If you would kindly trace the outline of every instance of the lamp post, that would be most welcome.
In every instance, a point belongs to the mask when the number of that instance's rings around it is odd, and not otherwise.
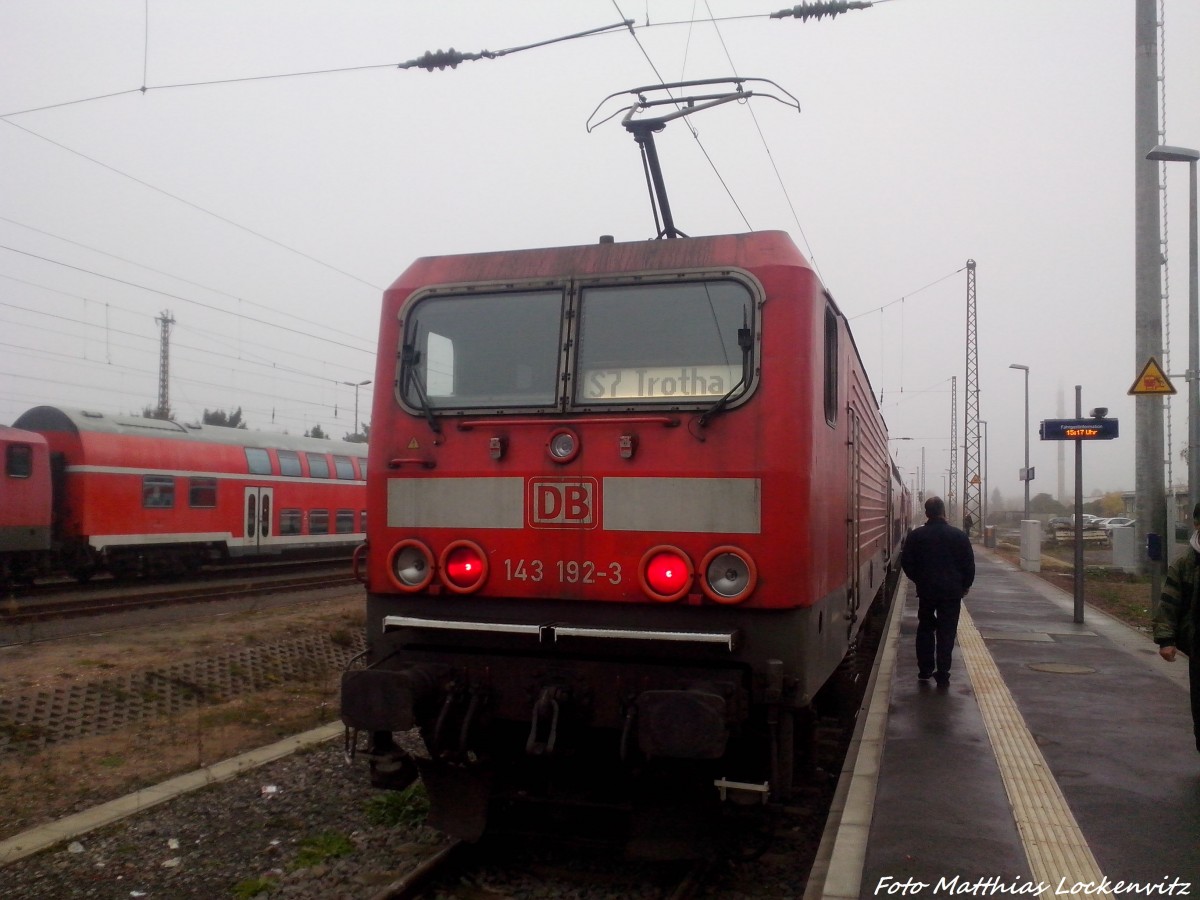
[[[1023,519],[1028,520],[1030,516],[1029,460],[1029,366],[1020,364],[1010,364],[1009,368],[1024,371],[1024,406],[1025,410],[1024,419],[1024,468],[1023,472],[1024,490],[1024,508]]]
[[[359,433],[358,408],[359,388],[371,384],[371,379],[355,383],[342,381],[341,384],[353,387],[355,392],[355,407],[354,420],[355,424],[354,431],[356,437]]]
[[[987,492],[989,488],[988,473],[988,442],[987,433],[988,423],[984,420],[980,420],[980,424],[983,429],[983,482],[981,492],[981,512],[982,518],[981,529],[985,528],[988,520],[988,503]]]
[[[1188,162],[1190,195],[1189,210],[1190,231],[1189,246],[1189,352],[1186,378],[1188,385],[1188,446],[1187,450],[1189,506],[1192,510],[1200,500],[1200,412],[1197,408],[1200,403],[1200,301],[1200,281],[1198,277],[1197,198],[1197,162],[1200,158],[1200,151],[1188,148],[1159,145],[1146,154],[1147,160]]]

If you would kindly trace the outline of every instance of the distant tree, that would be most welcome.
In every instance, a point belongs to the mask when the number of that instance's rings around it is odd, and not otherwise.
[[[246,429],[247,425],[243,418],[242,409],[239,405],[235,412],[229,413],[219,409],[212,410],[204,409],[202,417],[202,424],[224,427]]]
[[[1111,492],[1103,494],[1097,498],[1083,505],[1084,511],[1102,517],[1110,517],[1124,515],[1124,501],[1120,492]]]
[[[1061,515],[1068,512],[1065,506],[1047,493],[1040,493],[1030,499],[1029,509],[1031,513],[1039,513],[1055,515]]]
[[[358,434],[352,433],[345,434],[343,440],[348,442],[357,443],[366,443],[369,441],[370,423],[361,423],[361,430]]]
[[[142,412],[142,417],[165,420],[174,420],[174,415],[173,410],[168,409],[161,412],[155,407],[146,406]]]
[[[308,437],[320,439],[328,439],[328,435],[322,430],[320,425],[316,424],[310,429],[305,432],[305,436]]]
[[[1006,508],[1004,499],[999,488],[994,488],[991,494],[990,502],[990,509],[998,512]]]

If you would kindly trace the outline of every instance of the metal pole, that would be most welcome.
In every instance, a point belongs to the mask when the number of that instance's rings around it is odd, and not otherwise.
[[[364,380],[356,383],[348,382],[340,382],[344,385],[353,387],[355,391],[354,431],[355,437],[360,433],[359,428],[359,389],[363,386],[371,384],[372,380]]]
[[[1162,360],[1163,341],[1159,185],[1157,165],[1143,159],[1145,148],[1153,146],[1159,136],[1157,0],[1135,0],[1135,21],[1134,141],[1135,149],[1135,332],[1134,371],[1138,371],[1152,358]],[[1147,533],[1167,534],[1164,477],[1163,401],[1160,395],[1138,395],[1135,400],[1135,512],[1137,539],[1144,547]],[[1147,569],[1164,569],[1164,562],[1147,563]]]
[[[1027,521],[1030,517],[1029,457],[1029,366],[1020,364],[1010,364],[1009,368],[1022,370],[1024,374],[1024,395],[1025,413],[1024,436],[1024,470],[1023,474],[1024,488],[1024,508],[1023,519]]]
[[[988,519],[988,501],[987,492],[989,488],[988,473],[988,424],[986,420],[981,420],[979,424],[983,426],[983,476],[981,488],[981,509],[982,521],[981,528],[986,526]]]
[[[1189,272],[1189,352],[1188,375],[1188,454],[1189,516],[1200,501],[1200,384],[1200,296],[1200,283],[1198,277],[1197,160],[1193,159],[1189,161],[1190,213]],[[1167,527],[1171,527],[1169,515]]]
[[[1024,372],[1025,390],[1024,407],[1025,405],[1024,450],[1025,473],[1024,496],[1024,518],[1028,520],[1030,516],[1030,470],[1029,431],[1030,427],[1029,412],[1029,368],[1025,367]]]
[[[1083,440],[1075,438],[1075,501],[1074,505],[1075,517],[1074,576],[1074,622],[1080,624],[1084,622],[1084,569],[1082,508],[1083,502],[1082,451]],[[1076,406],[1075,415],[1077,419],[1082,417],[1081,386],[1075,385]]]

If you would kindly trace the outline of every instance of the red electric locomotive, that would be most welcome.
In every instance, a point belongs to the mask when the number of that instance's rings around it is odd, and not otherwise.
[[[42,405],[21,415],[14,426],[38,434],[44,452],[48,448],[52,475],[41,482],[46,507],[52,504],[54,549],[61,567],[80,581],[103,569],[118,577],[142,574],[174,574],[222,558],[278,554],[285,551],[352,549],[365,537],[365,447],[356,444],[138,417],[116,417],[90,411],[69,411]]]
[[[384,294],[376,383],[395,386],[375,396],[368,481],[368,650],[343,680],[342,715],[355,748],[361,731],[375,784],[396,789],[423,775],[439,828],[470,838],[521,802],[592,804],[591,808],[633,809],[669,784],[706,803],[720,796],[780,800],[793,790],[814,700],[853,646],[867,612],[895,571],[908,515],[881,416],[844,317],[786,233],[758,233],[427,258],[416,261]],[[414,760],[396,745],[393,733],[418,726],[429,753]]]
[[[51,549],[51,480],[47,442],[40,434],[0,425],[0,463],[4,467],[0,476],[0,588],[16,581],[29,581],[44,566]]]

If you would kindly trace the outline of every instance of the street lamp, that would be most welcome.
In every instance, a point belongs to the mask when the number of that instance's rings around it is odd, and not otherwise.
[[[1200,403],[1200,311],[1198,271],[1197,228],[1197,162],[1200,158],[1200,151],[1188,148],[1158,145],[1146,155],[1147,160],[1189,162],[1190,205],[1189,276],[1189,352],[1186,379],[1188,383],[1188,473],[1189,507],[1194,510],[1200,499],[1200,412],[1197,408]]]
[[[1024,399],[1025,407],[1025,418],[1024,435],[1025,439],[1024,450],[1024,469],[1023,473],[1024,487],[1024,511],[1023,518],[1027,521],[1030,517],[1029,459],[1029,367],[1021,364],[1010,364],[1009,368],[1024,371],[1025,395]]]
[[[355,383],[342,381],[341,384],[353,387],[355,391],[355,407],[354,420],[355,424],[354,433],[356,437],[359,433],[358,408],[359,387],[372,384],[371,379]]]
[[[981,528],[985,528],[988,520],[988,502],[987,491],[989,490],[988,469],[988,430],[988,423],[984,420],[980,420],[980,424],[983,429],[983,481],[981,493],[982,501],[981,505],[982,515],[982,519]]]

